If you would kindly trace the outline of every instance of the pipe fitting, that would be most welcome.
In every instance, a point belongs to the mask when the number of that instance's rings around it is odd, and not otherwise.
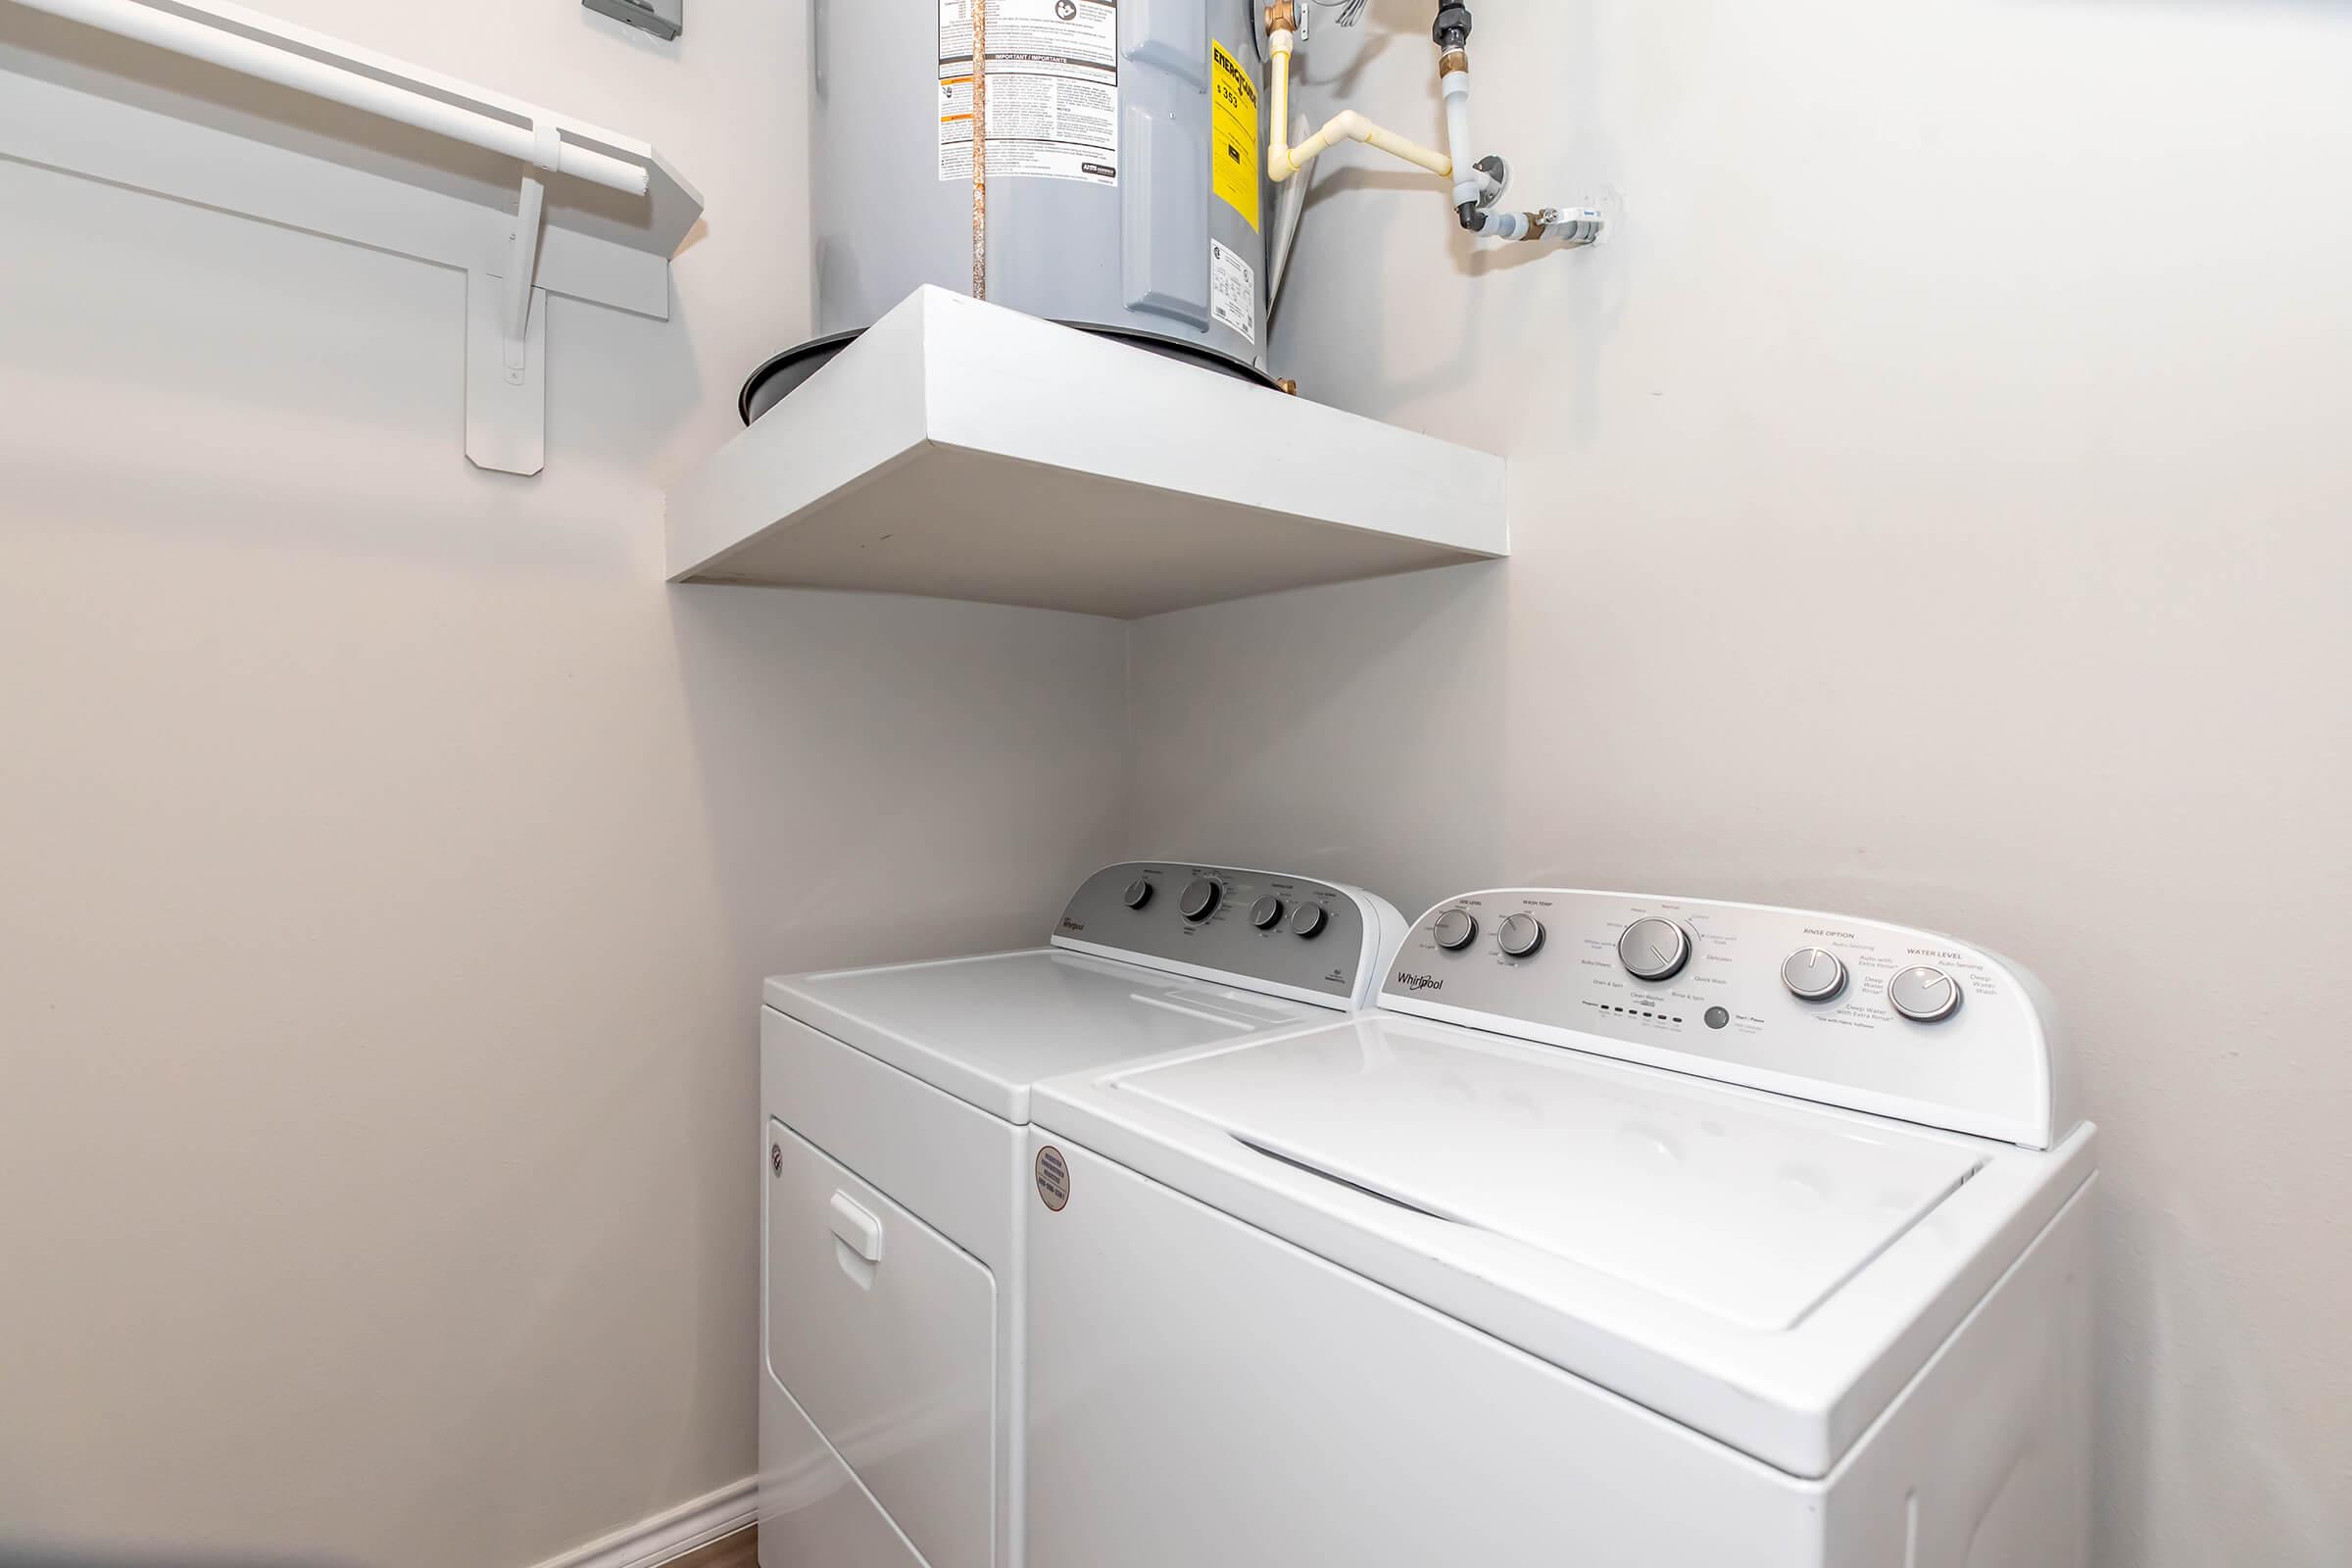
[[[1510,181],[1510,172],[1507,160],[1498,155],[1490,155],[1477,160],[1473,167],[1483,178],[1481,206],[1492,206],[1507,192]]]
[[[1510,180],[1509,165],[1501,156],[1473,157],[1470,74],[1466,46],[1471,30],[1470,10],[1461,0],[1441,0],[1431,33],[1441,50],[1438,74],[1445,113],[1447,151],[1442,152],[1411,142],[1350,109],[1343,109],[1312,135],[1293,147],[1288,136],[1292,55],[1296,42],[1297,0],[1273,0],[1265,9],[1271,75],[1271,121],[1266,150],[1267,177],[1279,184],[1304,172],[1316,157],[1344,140],[1367,144],[1448,181],[1458,223],[1468,234],[1506,241],[1551,240],[1568,249],[1596,243],[1604,232],[1600,214],[1590,209],[1496,212]]]
[[[1550,207],[1532,212],[1485,212],[1466,202],[1456,210],[1465,229],[1488,238],[1517,242],[1552,241],[1565,249],[1582,248],[1599,242],[1605,225],[1597,211],[1590,209],[1563,210]]]
[[[1343,140],[1361,142],[1442,177],[1451,177],[1454,166],[1446,155],[1420,145],[1390,131],[1351,109],[1339,112],[1312,137],[1293,148],[1281,139],[1279,124],[1268,148],[1268,175],[1278,183],[1295,175],[1325,151]],[[1274,101],[1277,108],[1286,107],[1287,94],[1278,93]]]
[[[1563,210],[1556,208],[1545,208],[1531,216],[1534,224],[1530,239],[1550,239],[1570,249],[1598,244],[1605,230],[1605,222],[1598,211],[1592,209]]]

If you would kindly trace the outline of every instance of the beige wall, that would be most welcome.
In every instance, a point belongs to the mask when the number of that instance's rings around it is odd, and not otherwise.
[[[547,474],[536,481],[477,474],[462,459],[462,278],[430,268],[0,161],[0,1528],[311,1549],[371,1567],[514,1568],[750,1473],[755,1420],[756,981],[764,971],[1034,942],[1076,878],[1122,848],[1124,629],[1111,621],[916,602],[662,586],[661,485],[728,433],[740,374],[807,327],[798,8],[698,2],[681,50],[647,45],[564,0],[492,6],[270,0],[270,10],[654,139],[709,196],[710,232],[678,262],[674,324],[555,302]]]
[[[548,474],[535,482],[473,474],[459,458],[459,279],[430,269],[0,162],[0,1521],[330,1549],[357,1563],[513,1566],[742,1475],[751,1466],[754,1194],[736,1147],[755,1086],[751,988],[761,971],[1028,940],[1078,872],[1123,849],[1305,864],[1419,905],[1467,882],[1557,879],[1825,906],[1951,928],[2032,963],[2068,1004],[2105,1144],[2100,1529],[2110,1568],[2341,1563],[2352,1553],[2346,1067],[2328,959],[2349,932],[2346,350],[2352,347],[2352,24],[2294,0],[1786,7],[1490,1],[1476,47],[1482,123],[1535,199],[1610,198],[1621,234],[1597,254],[1471,257],[1436,198],[1380,170],[1326,174],[1278,341],[1311,394],[1513,457],[1513,562],[1178,615],[1121,628],[1019,611],[661,586],[660,486],[725,437],[740,371],[807,324],[798,6],[701,3],[674,53],[547,0],[456,8],[271,0],[274,11],[652,137],[710,196],[710,231],[680,260],[672,325],[556,303]],[[1360,101],[1434,135],[1423,6],[1379,0]],[[1311,46],[1319,108],[1348,40],[1326,25]]]
[[[2351,472],[2352,16],[2307,3],[1996,3],[1945,7],[1488,0],[1473,48],[1482,138],[1511,153],[1525,199],[1609,199],[1617,240],[1587,256],[1475,255],[1448,229],[1445,201],[1361,159],[1322,179],[1276,343],[1309,394],[1510,456],[1516,555],[1508,564],[1192,612],[1142,624],[1133,647],[1139,843],[1241,860],[1306,858],[1419,908],[1451,889],[1513,880],[1653,889],[1854,910],[1965,933],[2035,967],[2067,1007],[2103,1144],[2098,1529],[2108,1568],[2352,1562],[2351,1068],[2333,961],[2352,935]],[[1358,102],[1411,133],[1437,135],[1424,4],[1377,0]],[[1350,37],[1322,25],[1306,104],[1324,111]]]

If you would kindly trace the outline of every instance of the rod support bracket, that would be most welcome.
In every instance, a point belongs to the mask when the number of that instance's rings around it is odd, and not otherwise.
[[[557,172],[561,158],[561,132],[553,122],[536,120],[532,125],[533,150],[529,169],[519,181],[514,223],[508,239],[501,317],[504,370],[510,383],[520,385],[524,372],[529,311],[534,287],[545,202],[545,182],[541,175]]]

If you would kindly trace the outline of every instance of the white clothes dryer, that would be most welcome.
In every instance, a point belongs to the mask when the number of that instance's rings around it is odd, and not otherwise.
[[[760,1548],[763,1568],[1004,1568],[1020,1562],[1023,1247],[1031,1213],[1052,1201],[1063,1172],[1027,1146],[1031,1085],[1047,1077],[1240,1041],[1347,1014],[1368,1003],[1405,927],[1395,906],[1354,887],[1275,873],[1153,861],[1113,867],[1094,875],[1073,895],[1044,949],[768,980],[761,1017],[763,1200]]]
[[[1879,922],[1739,905],[1552,890],[1508,890],[1448,900],[1416,922],[1372,1012],[1044,1084],[1035,1099],[1032,1151],[1067,1173],[1055,1204],[1029,1203],[1028,1561],[1032,1568],[1428,1567],[1533,1568],[2076,1568],[2086,1556],[2091,1126],[2077,1117],[2047,998],[2027,973],[1981,948]]]

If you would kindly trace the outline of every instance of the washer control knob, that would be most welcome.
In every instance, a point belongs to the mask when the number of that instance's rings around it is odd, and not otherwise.
[[[1149,880],[1139,877],[1127,884],[1122,896],[1125,906],[1132,909],[1141,909],[1149,903],[1153,893],[1153,886]]]
[[[1782,976],[1786,988],[1798,999],[1809,1002],[1829,1002],[1841,994],[1847,983],[1847,970],[1842,961],[1834,955],[1820,948],[1807,948],[1793,954],[1783,963]]]
[[[1250,912],[1250,919],[1252,926],[1259,930],[1271,930],[1281,922],[1285,908],[1283,900],[1271,894],[1260,897],[1254,902]]]
[[[1660,917],[1642,917],[1627,925],[1616,946],[1623,966],[1638,978],[1649,981],[1665,981],[1680,973],[1689,960],[1691,945],[1690,933],[1678,922]]]
[[[1900,970],[1887,984],[1887,997],[1894,1009],[1905,1018],[1922,1023],[1934,1023],[1947,1018],[1959,1009],[1962,998],[1959,984],[1949,975],[1934,966],[1919,965]]]
[[[1545,934],[1544,925],[1536,916],[1522,912],[1506,916],[1499,925],[1496,933],[1497,945],[1503,954],[1514,958],[1523,958],[1534,955],[1543,945]]]
[[[1313,904],[1301,904],[1296,907],[1289,926],[1293,934],[1302,939],[1310,939],[1320,934],[1328,922],[1328,913],[1321,906]]]
[[[1185,888],[1180,900],[1180,910],[1187,920],[1196,922],[1204,921],[1216,910],[1222,896],[1222,888],[1213,878],[1201,877],[1194,880]]]
[[[1468,946],[1477,936],[1480,922],[1468,910],[1457,907],[1448,909],[1440,914],[1432,924],[1432,933],[1440,948],[1446,951],[1458,951]]]

